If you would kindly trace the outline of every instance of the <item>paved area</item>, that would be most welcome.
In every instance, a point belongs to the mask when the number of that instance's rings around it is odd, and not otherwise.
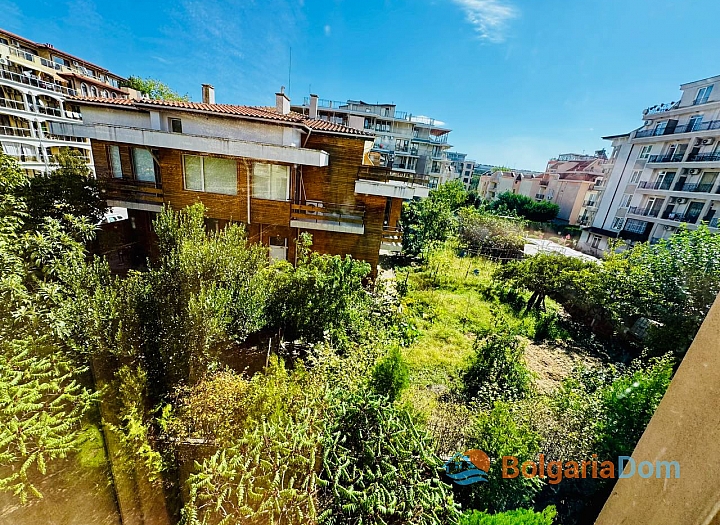
[[[592,262],[599,262],[598,258],[588,255],[573,249],[548,240],[527,238],[527,242],[524,246],[524,252],[526,256],[531,256],[540,253],[558,253],[567,256],[581,259]]]

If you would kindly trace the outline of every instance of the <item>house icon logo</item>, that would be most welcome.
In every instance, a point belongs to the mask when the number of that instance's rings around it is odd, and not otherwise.
[[[469,485],[478,482],[487,482],[487,476],[490,466],[490,460],[488,456],[484,451],[477,449],[471,449],[461,453],[455,453],[444,465],[446,474],[456,485]]]

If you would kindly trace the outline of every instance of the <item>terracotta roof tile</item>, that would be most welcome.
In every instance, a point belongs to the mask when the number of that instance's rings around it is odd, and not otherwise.
[[[232,116],[258,118],[304,125],[314,131],[330,133],[339,133],[347,135],[354,135],[360,137],[373,137],[374,135],[361,130],[317,119],[310,119],[300,113],[292,112],[285,114],[278,113],[273,107],[257,106],[247,106],[220,104],[208,104],[196,102],[184,101],[144,99],[135,100],[131,99],[92,97],[69,97],[70,100],[95,104],[115,105],[129,107],[146,108],[150,106],[155,106],[208,112]]]

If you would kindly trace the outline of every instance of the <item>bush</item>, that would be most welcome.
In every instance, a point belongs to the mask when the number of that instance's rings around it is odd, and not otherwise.
[[[338,394],[331,412],[331,422],[324,443],[323,469],[321,473],[319,498],[322,509],[319,522],[328,525],[359,523],[370,525],[394,524],[449,525],[456,523],[458,515],[449,487],[441,481],[438,474],[441,461],[433,454],[432,441],[423,430],[419,429],[407,411],[387,402],[384,398],[362,392]]]
[[[546,201],[537,202],[527,196],[516,194],[510,192],[506,192],[501,194],[493,201],[489,204],[489,209],[493,210],[498,213],[507,214],[515,214],[531,221],[545,222],[550,221],[556,218],[560,208],[557,204]]]
[[[464,246],[473,253],[503,259],[513,259],[521,256],[525,240],[521,221],[499,217],[495,215],[480,212],[473,208],[463,208],[458,213],[460,239]]]
[[[534,460],[539,452],[541,437],[535,432],[513,412],[510,404],[498,401],[490,411],[480,413],[474,420],[470,430],[469,448],[481,449],[491,458],[491,464],[487,483],[479,483],[456,489],[457,498],[463,507],[480,509],[491,512],[499,512],[532,505],[535,497],[545,484],[540,478],[526,478],[521,475],[515,478],[502,479],[502,456],[516,456],[521,464],[525,461]]]
[[[523,398],[531,391],[531,376],[524,363],[524,347],[519,338],[506,328],[501,328],[498,332],[490,334],[483,340],[479,339],[475,342],[473,355],[468,366],[461,373],[461,392],[466,402],[475,402],[484,407],[492,406],[493,402],[497,400],[515,400]]]
[[[467,512],[460,518],[460,525],[552,525],[554,519],[557,514],[554,506],[549,506],[541,512],[536,512],[529,509],[520,509],[494,514],[489,514],[475,510]]]
[[[409,384],[409,373],[408,368],[398,348],[392,347],[387,356],[376,365],[372,372],[371,386],[375,393],[381,395],[386,396],[392,402],[398,398],[402,390],[406,388]]]

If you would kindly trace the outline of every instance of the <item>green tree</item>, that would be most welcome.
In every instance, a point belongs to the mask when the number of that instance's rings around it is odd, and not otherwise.
[[[550,221],[557,217],[560,208],[557,204],[546,201],[537,202],[526,196],[510,192],[506,192],[501,194],[489,204],[489,208],[499,214],[515,214],[531,221],[543,222]]]
[[[522,221],[505,218],[478,210],[470,206],[459,210],[458,214],[459,230],[459,237],[465,247],[474,253],[505,258],[516,258],[521,256],[525,242]]]
[[[127,79],[126,86],[136,90],[147,96],[151,99],[161,100],[190,101],[189,94],[180,95],[163,82],[149,77],[144,79],[136,76],[131,76]]]
[[[458,513],[453,502],[450,488],[439,479],[438,470],[442,462],[433,454],[431,440],[416,424],[407,411],[388,402],[385,398],[362,392],[338,394],[330,411],[330,421],[323,447],[323,465],[321,474],[319,499],[321,507],[319,522],[328,525],[352,523],[375,524],[404,524],[435,525],[456,523]]]
[[[420,254],[434,243],[445,241],[455,228],[454,212],[462,206],[467,201],[467,195],[461,181],[453,181],[439,186],[437,189],[430,191],[428,199],[417,199],[405,204],[401,213],[400,222],[403,232],[403,251],[409,255],[416,256]]]
[[[34,482],[45,473],[49,462],[66,457],[78,449],[81,438],[81,426],[84,416],[96,399],[91,389],[85,387],[87,369],[84,363],[73,360],[66,350],[63,340],[65,333],[64,319],[56,313],[64,303],[73,299],[68,292],[69,286],[65,279],[69,268],[82,264],[85,256],[83,246],[78,240],[88,239],[92,228],[88,224],[68,216],[64,226],[54,219],[45,217],[34,230],[27,230],[25,224],[29,217],[27,204],[21,196],[29,183],[17,162],[0,153],[0,290],[0,465],[4,473],[0,480],[0,490],[11,491],[24,502],[31,495],[40,496]]]
[[[26,229],[35,229],[48,217],[62,221],[67,214],[76,217],[86,217],[93,225],[102,219],[107,210],[107,205],[101,191],[100,183],[94,177],[84,157],[63,147],[58,156],[59,167],[46,173],[29,178],[27,183],[18,187],[19,197],[26,203],[27,215],[24,220]]]
[[[409,371],[407,365],[403,359],[399,349],[396,347],[392,347],[386,356],[382,360],[377,363],[372,372],[371,385],[375,393],[386,396],[391,402],[396,400],[400,394],[409,384]]]
[[[656,356],[670,351],[681,356],[690,345],[715,298],[720,291],[720,235],[711,232],[704,224],[694,230],[682,228],[673,236],[656,244],[640,243],[618,253],[613,252],[608,254],[599,272],[585,272],[583,289],[586,294],[586,302],[596,304],[613,320],[631,325],[641,316],[658,323],[650,328],[646,344]]]
[[[532,295],[527,304],[527,310],[536,309],[545,310],[545,297],[547,296],[563,302],[567,295],[573,292],[573,285],[579,275],[584,275],[597,269],[597,265],[575,258],[553,253],[540,253],[534,256],[518,261],[512,262],[498,268],[495,273],[495,278],[500,279],[513,286],[531,291]]]

